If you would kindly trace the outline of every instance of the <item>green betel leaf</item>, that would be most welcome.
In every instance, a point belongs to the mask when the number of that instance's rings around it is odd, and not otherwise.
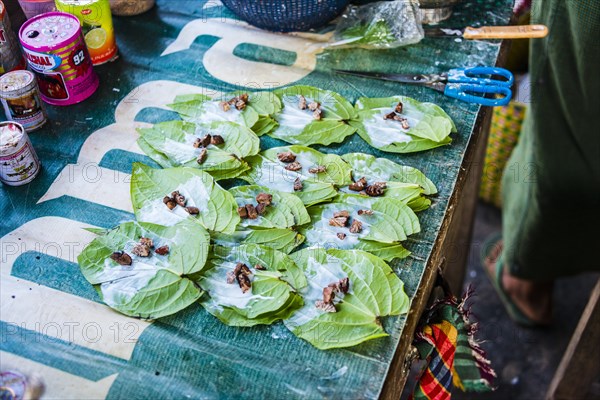
[[[180,166],[192,167],[207,171],[217,179],[234,178],[248,169],[247,164],[239,158],[257,154],[260,149],[259,139],[251,130],[240,125],[228,122],[215,122],[202,128],[192,123],[181,121],[170,121],[157,124],[150,128],[142,128],[138,130],[141,135],[137,142],[148,156],[164,168]],[[202,149],[194,147],[194,142],[209,133],[213,135],[219,135],[224,139],[224,143],[220,145],[208,145],[206,159],[200,164],[196,161]]]
[[[306,237],[306,241],[309,246],[316,246],[341,249],[358,249],[375,252],[383,256],[386,260],[405,257],[410,253],[399,244],[409,236],[420,231],[419,221],[415,213],[405,204],[400,201],[389,198],[372,198],[356,195],[339,194],[341,195],[332,203],[313,206],[308,209],[312,224],[301,227],[300,232]],[[336,213],[347,212],[348,218],[339,226],[335,222]],[[353,224],[357,224],[358,229],[353,229]]]
[[[128,222],[104,233],[89,244],[77,258],[82,272],[86,279],[97,288],[104,302],[109,306],[126,315],[147,319],[153,319],[172,314],[185,308],[200,298],[203,292],[189,276],[204,269],[209,250],[210,238],[207,231],[200,225],[188,220],[183,220],[177,224],[168,227],[147,223]],[[147,257],[133,249],[140,244],[140,238],[148,238],[152,240],[153,248],[144,248],[150,250]],[[124,252],[130,257],[131,265],[122,265],[112,258],[114,252]],[[164,246],[169,246],[166,252],[158,249],[166,250]],[[129,261],[121,259],[125,264]]]
[[[131,194],[134,211],[137,219],[141,221],[171,226],[182,220],[189,219],[195,221],[209,230],[218,232],[233,233],[240,220],[234,198],[231,194],[219,186],[208,173],[191,168],[182,167],[158,170],[139,163],[134,163],[131,181]],[[165,196],[171,196],[174,191],[179,191],[185,198],[187,202],[185,207],[177,205],[171,210],[164,202]],[[199,214],[190,214],[185,208],[194,207],[198,208]]]
[[[450,133],[456,132],[456,128],[451,118],[437,105],[430,103],[422,103],[410,98],[402,96],[397,96],[386,98],[360,98],[356,104],[358,118],[350,123],[358,129],[359,135],[373,147],[389,152],[404,153],[426,150],[451,143]],[[403,103],[403,109],[399,116],[406,119],[408,125],[408,129],[402,128],[402,122],[383,118],[394,110],[399,101]]]
[[[303,270],[308,280],[308,286],[300,292],[304,299],[304,306],[283,322],[295,335],[309,342],[319,349],[350,347],[371,339],[387,336],[380,321],[381,317],[407,313],[409,309],[409,298],[404,292],[402,282],[385,262],[379,258],[366,252],[355,250],[325,250],[321,248],[309,248],[292,254],[292,257]],[[337,290],[332,302],[337,312],[328,312],[316,307],[317,303],[323,300],[323,289],[348,277],[349,289],[347,293]]]
[[[268,188],[256,185],[243,186],[235,187],[229,190],[235,199],[238,207],[244,207],[249,204],[255,206],[257,205],[257,195],[264,193],[272,195],[272,203],[264,208],[264,212],[255,219],[248,218],[242,219],[240,226],[245,227],[278,228],[289,228],[298,225],[302,225],[310,222],[310,218],[301,200],[296,196],[292,194],[274,191]]]
[[[246,229],[237,229],[234,233],[230,234],[214,233],[211,235],[213,242],[221,246],[232,247],[242,244],[260,244],[288,254],[303,243],[305,239],[302,235],[290,229],[254,229],[248,228]]]
[[[301,199],[307,206],[330,200],[338,194],[335,186],[343,186],[351,183],[351,168],[342,158],[334,154],[324,154],[310,148],[302,146],[287,146],[269,149],[256,156],[246,158],[252,169],[240,177],[246,181],[286,193],[293,193]],[[291,152],[300,169],[296,171],[285,169],[290,167],[291,162],[283,162],[278,159],[278,154]],[[294,190],[294,184],[298,179],[302,184],[301,190]]]
[[[368,181],[393,182],[412,183],[417,184],[423,188],[426,195],[432,195],[437,193],[437,189],[434,183],[425,176],[422,172],[415,168],[398,164],[386,158],[377,158],[371,155],[362,153],[349,153],[341,156],[343,160],[350,164],[355,178],[366,177]]]
[[[277,319],[288,315],[295,308],[302,305],[297,291],[302,289],[308,284],[302,271],[287,254],[259,245],[243,245],[236,247],[216,247],[213,255],[209,261],[207,269],[202,274],[199,281],[200,286],[210,295],[201,302],[206,310],[228,325],[239,326],[249,326],[266,323],[270,323]],[[239,277],[235,276],[236,266],[241,263],[245,265],[250,273],[244,275],[251,283],[244,287]]]
[[[204,125],[219,121],[224,121],[233,122],[251,128],[259,121],[260,117],[272,116],[281,109],[281,105],[280,100],[276,96],[269,92],[243,92],[242,91],[223,95],[221,99],[212,100],[206,96],[200,95],[196,97],[192,96],[181,96],[176,97],[175,102],[168,107],[179,113],[184,120]],[[222,105],[222,101],[228,101],[241,94],[248,94],[248,100],[242,110],[238,110],[233,103],[226,111]]]
[[[422,195],[431,195],[437,193],[437,189],[433,183],[419,170],[411,167],[399,165],[390,160],[383,158],[377,158],[371,155],[360,153],[351,153],[341,156],[351,166],[354,178],[358,180],[364,177],[369,184],[377,182],[384,182],[388,185],[384,191],[384,197],[397,199],[407,204],[415,211],[421,211],[426,209],[430,206],[431,201]],[[349,188],[349,186],[341,187],[340,191],[347,193],[357,193]]]
[[[258,136],[262,136],[269,133],[278,126],[277,121],[271,117],[267,116],[261,116],[257,122],[252,128],[252,131]]]
[[[281,99],[284,108],[275,116],[279,126],[268,135],[293,144],[301,144],[305,145],[320,144],[326,145],[343,142],[346,137],[352,134],[357,130],[346,122],[356,117],[356,113],[351,104],[340,95],[334,92],[307,86],[294,86],[274,91]],[[303,96],[306,101],[307,105],[314,102],[320,103],[321,120],[314,119],[312,110],[300,108],[299,103]]]

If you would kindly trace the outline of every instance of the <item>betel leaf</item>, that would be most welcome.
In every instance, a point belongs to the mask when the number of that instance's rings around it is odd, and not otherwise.
[[[411,254],[398,243],[405,240],[409,235],[419,232],[420,226],[416,214],[405,204],[397,200],[389,198],[372,198],[356,195],[348,195],[342,194],[332,203],[313,206],[308,209],[312,224],[301,227],[300,232],[306,237],[306,241],[309,246],[344,249],[358,249],[377,253],[387,260],[395,258],[403,258]],[[348,211],[349,217],[345,226],[333,226],[330,222],[336,214],[343,211]],[[360,225],[358,232],[351,232],[351,226],[356,220]]]
[[[309,86],[294,86],[274,91],[281,99],[283,106],[281,112],[274,117],[280,125],[268,135],[293,144],[301,144],[305,145],[320,144],[327,145],[341,142],[348,136],[353,134],[357,129],[346,122],[356,117],[356,113],[351,104],[338,93]],[[313,112],[308,109],[301,110],[298,104],[302,95],[308,103],[318,102],[322,111],[322,119],[316,120],[313,116]]]
[[[140,221],[155,223],[167,226],[171,226],[182,220],[189,219],[197,222],[209,230],[218,232],[233,233],[240,220],[236,210],[237,206],[231,194],[219,186],[208,173],[196,169],[183,167],[163,169],[153,169],[140,163],[134,163],[131,181],[131,197],[136,218]],[[187,200],[187,206],[199,208],[199,214],[191,215],[183,207],[178,206],[171,210],[164,204],[163,199],[175,191],[179,191]]]
[[[400,165],[390,160],[383,158],[377,158],[371,155],[362,153],[349,153],[341,157],[351,166],[354,178],[357,180],[364,176],[369,184],[376,182],[386,182],[387,187],[384,191],[384,197],[390,197],[401,201],[407,204],[415,211],[421,211],[428,208],[431,203],[431,201],[421,195],[431,195],[437,193],[437,187],[422,172],[415,168],[407,166]],[[347,186],[340,188],[340,191],[348,193],[355,193]]]
[[[358,117],[350,123],[357,128],[360,136],[372,146],[381,150],[389,152],[402,153],[421,151],[437,147],[451,143],[450,133],[456,132],[456,128],[451,118],[437,105],[430,103],[422,103],[410,98],[402,96],[396,96],[387,98],[360,98],[355,105]],[[403,105],[403,110],[400,116],[406,118],[409,125],[408,129],[403,129],[401,122],[390,119],[384,119],[385,115],[391,113],[400,101]]]
[[[373,181],[415,183],[422,187],[425,195],[432,195],[437,193],[437,189],[434,183],[429,179],[422,172],[415,168],[398,164],[386,158],[376,158],[375,156],[363,153],[349,153],[341,156],[343,160],[350,164],[355,178],[364,176]]]
[[[292,314],[290,318],[284,320],[285,325],[291,332],[320,349],[350,347],[371,339],[387,336],[380,321],[381,317],[404,314],[409,311],[409,298],[404,292],[402,282],[385,262],[376,256],[357,250],[325,250],[321,248],[309,248],[292,254],[292,257],[303,270],[308,280],[308,286],[300,292],[304,299],[304,306]],[[349,291],[345,294],[338,292],[333,300],[337,312],[326,312],[316,308],[315,303],[323,299],[323,289],[331,284],[345,278],[349,278]]]
[[[269,116],[261,116],[257,122],[252,128],[252,131],[258,136],[262,136],[269,133],[279,125],[276,120]]]
[[[256,197],[263,192],[272,196],[272,203],[263,210],[266,210],[255,219],[242,219],[240,226],[245,227],[278,228],[289,228],[298,225],[302,225],[310,222],[310,218],[302,201],[295,195],[288,193],[280,192],[264,187],[256,185],[249,185],[235,187],[229,190],[235,199],[238,207],[243,207],[249,204],[256,206],[257,202]]]
[[[268,229],[257,229],[248,228],[236,230],[233,234],[213,233],[211,235],[213,242],[221,246],[232,247],[242,244],[260,244],[288,254],[303,243],[305,239],[302,235],[290,229],[280,229],[276,228]]]
[[[204,125],[219,121],[227,121],[236,123],[251,128],[255,126],[262,117],[271,117],[281,109],[281,105],[280,100],[276,96],[269,92],[238,92],[221,95],[221,99],[211,99],[206,96],[201,95],[195,98],[192,96],[177,96],[173,104],[168,106],[179,113],[184,120]],[[229,110],[225,111],[221,105],[221,101],[227,101],[243,93],[248,94],[249,98],[244,110],[238,110],[235,106],[231,106]]]
[[[164,168],[180,166],[194,167],[209,172],[217,179],[225,179],[235,177],[249,168],[241,158],[251,155],[257,154],[260,149],[259,139],[251,130],[243,126],[228,122],[215,122],[202,128],[192,123],[181,121],[170,121],[157,124],[150,128],[144,128],[138,129],[141,135],[137,142],[145,153]],[[210,145],[206,148],[207,152],[206,159],[200,164],[196,161],[202,149],[194,147],[193,142],[209,133],[213,135],[219,135],[226,141],[221,145]]]
[[[270,323],[287,316],[295,309],[302,305],[297,291],[303,289],[307,284],[306,279],[302,271],[287,254],[278,251],[264,246],[256,245],[244,245],[236,247],[216,247],[205,270],[199,280],[200,286],[209,294],[201,303],[206,310],[221,320],[225,324],[233,326],[249,326],[260,324]],[[245,264],[251,272],[250,276],[251,286],[245,293],[236,279],[228,280],[228,275],[233,273],[238,263]]]
[[[203,292],[189,276],[204,269],[209,250],[210,239],[207,231],[198,224],[188,220],[184,220],[175,225],[167,227],[148,223],[127,222],[107,231],[92,241],[77,258],[82,272],[86,279],[97,288],[104,302],[109,306],[126,315],[147,319],[153,319],[172,314],[187,307],[200,298]],[[154,246],[149,257],[138,257],[132,251],[142,237],[152,239]],[[111,258],[113,252],[126,252],[132,259],[131,265],[121,265]],[[157,254],[154,250],[168,245],[168,253],[163,255]]]
[[[351,170],[348,164],[335,154],[324,154],[304,146],[287,146],[269,149],[256,156],[248,157],[247,161],[252,169],[240,177],[244,180],[282,192],[293,193],[301,199],[306,206],[330,200],[337,195],[336,186],[348,185],[351,181]],[[290,164],[279,160],[277,154],[291,152],[295,155],[297,161],[302,168],[297,171],[291,171],[284,168]],[[299,179],[302,183],[302,190],[294,191],[294,183]],[[311,173],[310,169],[321,167],[325,167],[325,171]]]

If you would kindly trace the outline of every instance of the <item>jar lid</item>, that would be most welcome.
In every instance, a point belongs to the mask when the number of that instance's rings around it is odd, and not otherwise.
[[[54,49],[63,47],[72,42],[74,37],[80,35],[80,21],[73,15],[61,12],[48,12],[50,13],[41,14],[25,22],[19,31],[19,35],[22,45],[30,50],[47,51]]]
[[[24,89],[29,89],[30,85],[34,82],[35,77],[33,73],[29,71],[25,70],[18,70],[7,73],[0,78],[0,97],[4,96],[17,95]]]

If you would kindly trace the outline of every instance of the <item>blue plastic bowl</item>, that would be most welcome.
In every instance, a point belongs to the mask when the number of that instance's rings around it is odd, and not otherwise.
[[[268,30],[281,32],[300,31],[305,31],[323,26],[340,15],[350,2],[349,0],[222,0],[222,3],[241,19],[257,27]]]

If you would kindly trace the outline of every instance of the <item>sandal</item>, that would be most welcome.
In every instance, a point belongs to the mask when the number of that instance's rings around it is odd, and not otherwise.
[[[496,260],[493,274],[486,268],[485,263],[491,252],[502,239],[501,233],[492,234],[485,242],[481,255],[481,262],[484,270],[491,282],[511,319],[519,325],[530,328],[546,326],[546,324],[542,324],[535,321],[526,316],[512,300],[505,291],[502,285],[503,269],[504,264],[502,260],[502,253],[498,256]]]

